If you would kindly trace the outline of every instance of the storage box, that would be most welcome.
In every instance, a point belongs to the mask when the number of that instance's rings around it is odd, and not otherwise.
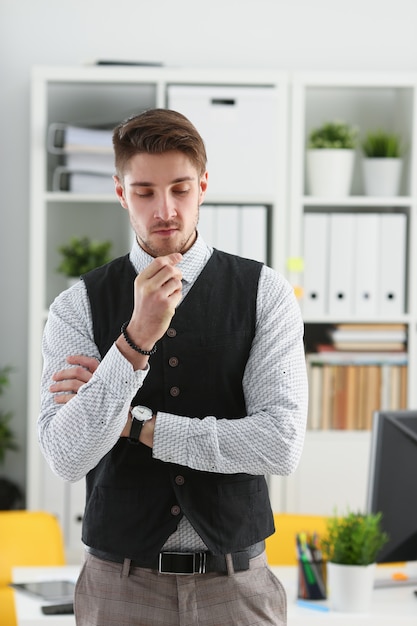
[[[208,157],[209,195],[219,195],[223,198],[260,195],[273,197],[276,190],[277,182],[278,111],[279,103],[277,91],[272,87],[265,86],[251,87],[200,86],[169,85],[168,90],[168,107],[182,113],[190,119],[202,136],[205,143]]]

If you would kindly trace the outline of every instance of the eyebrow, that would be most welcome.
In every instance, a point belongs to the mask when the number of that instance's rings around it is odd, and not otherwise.
[[[145,181],[137,181],[130,183],[131,188],[132,187],[152,187],[156,185],[156,184],[151,182]],[[195,180],[195,177],[187,176],[185,177],[180,177],[176,179],[172,180],[170,184],[176,184],[184,182],[191,182]]]

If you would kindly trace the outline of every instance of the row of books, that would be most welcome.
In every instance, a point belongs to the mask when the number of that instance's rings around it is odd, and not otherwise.
[[[85,127],[58,123],[54,123],[49,126],[47,142],[48,151],[52,154],[59,155],[59,164],[54,170],[52,181],[52,191],[66,191],[74,193],[114,193],[114,187],[112,176],[114,172],[114,160],[112,144],[112,128]]]
[[[329,353],[311,354],[307,355],[307,367],[309,382],[309,397],[308,428],[312,430],[326,430],[330,429],[347,430],[371,430],[374,410],[405,409],[407,405],[407,356],[406,352],[388,353],[346,353],[334,351]]]

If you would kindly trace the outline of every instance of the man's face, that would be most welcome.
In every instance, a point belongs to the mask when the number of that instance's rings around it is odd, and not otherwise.
[[[201,177],[186,155],[178,151],[170,151],[162,154],[137,154],[131,159],[122,181],[115,177],[116,192],[122,205],[129,213],[130,221],[141,247],[149,254],[154,257],[165,255],[175,252],[185,253],[192,245],[196,238],[196,229],[200,206],[204,199],[207,186],[207,172]]]

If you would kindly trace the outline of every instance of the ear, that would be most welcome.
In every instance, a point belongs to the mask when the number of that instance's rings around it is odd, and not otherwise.
[[[118,176],[113,176],[113,178],[115,185],[115,191],[120,203],[123,208],[127,209],[128,207],[125,197],[124,188]]]
[[[208,173],[206,170],[205,172],[201,177],[199,183],[200,188],[199,201],[199,206],[203,203],[206,193],[208,185]]]

